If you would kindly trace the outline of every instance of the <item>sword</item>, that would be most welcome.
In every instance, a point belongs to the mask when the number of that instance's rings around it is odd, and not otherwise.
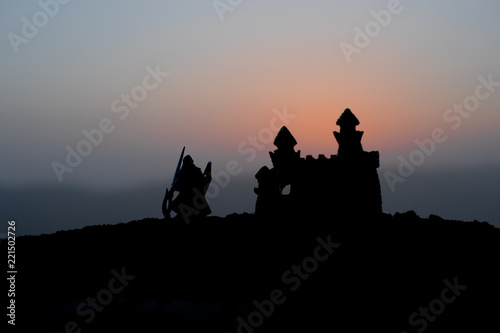
[[[184,155],[185,150],[185,146],[184,145],[176,168],[170,190],[167,187],[166,192],[162,206],[162,212],[165,218],[168,219],[170,218],[171,207],[172,203],[172,196],[169,196],[169,194],[177,180],[178,176],[181,166]],[[168,202],[168,206],[167,208],[167,204]]]
[[[179,173],[183,158],[185,150],[185,146],[184,146],[181,153],[174,175],[172,183],[172,187],[173,186],[177,179]]]

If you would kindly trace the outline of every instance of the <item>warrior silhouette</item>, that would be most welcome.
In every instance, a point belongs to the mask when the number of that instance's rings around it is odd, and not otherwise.
[[[211,210],[205,197],[205,194],[211,181],[211,163],[209,161],[203,174],[195,164],[190,155],[184,157],[180,171],[176,174],[170,191],[167,189],[162,207],[162,211],[165,218],[170,218],[170,211],[174,211],[177,215],[182,216],[189,224],[190,217],[194,215],[199,218],[210,214]],[[173,199],[174,192],[178,192],[177,198]],[[170,204],[167,209],[167,202]]]

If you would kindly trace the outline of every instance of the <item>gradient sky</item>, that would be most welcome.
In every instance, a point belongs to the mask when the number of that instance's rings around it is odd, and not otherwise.
[[[38,1],[0,1],[0,150],[1,154],[0,193],[1,220],[17,219],[19,234],[39,234],[96,224],[121,222],[148,217],[160,217],[164,188],[170,184],[182,145],[202,169],[210,159],[214,174],[224,169],[229,161],[236,160],[242,169],[210,202],[214,215],[254,211],[254,175],[262,165],[272,165],[267,152],[276,148],[265,138],[255,160],[243,152],[249,136],[263,135],[284,122],[275,113],[285,111],[294,117],[285,119],[303,155],[336,154],[338,147],[331,132],[339,128],[334,124],[345,108],[350,108],[361,122],[364,149],[381,151],[380,181],[382,186],[384,210],[391,213],[412,210],[425,217],[432,213],[446,218],[487,221],[500,227],[498,204],[500,193],[500,86],[460,122],[443,119],[448,109],[474,95],[481,76],[500,83],[500,2],[492,0],[462,1],[402,0],[387,25],[372,33],[371,41],[347,61],[340,43],[355,45],[356,26],[362,30],[375,19],[371,13],[387,9],[391,1],[262,0],[246,1],[219,16],[211,0],[168,1],[73,1],[60,6],[49,21],[15,50],[10,32],[23,37],[24,16],[29,22],[43,17]],[[84,136],[81,131],[96,129],[104,118],[110,119],[114,128],[71,173],[65,173],[61,183],[51,167],[54,161],[65,163],[66,145],[75,149]],[[406,159],[418,148],[414,140],[430,139],[434,129],[441,127],[447,138],[392,192],[385,176],[388,171],[397,174],[401,156]],[[142,83],[150,67],[170,74],[123,119],[113,111],[113,102]]]

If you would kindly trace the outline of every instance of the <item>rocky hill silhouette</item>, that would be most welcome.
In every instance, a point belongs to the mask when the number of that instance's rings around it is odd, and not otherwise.
[[[338,155],[302,158],[294,149],[296,142],[288,129],[282,128],[274,142],[278,149],[270,153],[273,168],[264,167],[256,174],[256,213],[233,214],[223,217],[200,215],[188,221],[182,213],[182,208],[209,210],[189,202],[195,195],[179,195],[174,201],[169,193],[196,188],[202,196],[207,191],[189,177],[174,184],[161,205],[166,219],[146,219],[113,225],[98,225],[46,235],[18,237],[16,245],[17,273],[16,288],[16,326],[23,331],[33,330],[51,332],[236,332],[240,333],[301,331],[306,332],[497,332],[499,328],[500,272],[498,268],[500,249],[500,230],[485,222],[469,222],[446,220],[434,215],[422,219],[414,211],[392,214],[383,213],[378,176],[378,152],[364,152],[361,143],[362,132],[356,131],[357,119],[348,108],[337,121],[342,130],[333,133],[339,144]],[[202,174],[190,160],[189,169],[205,184],[210,181],[210,166]],[[176,202],[177,215],[170,219],[169,203]],[[178,165],[176,174],[187,175]],[[286,186],[291,186],[290,193],[283,193]]]
[[[276,224],[252,214],[234,214],[224,218],[206,217],[194,224],[186,225],[179,218],[167,223],[159,219],[145,219],[124,224],[95,226],[47,235],[18,237],[17,246],[18,269],[16,295],[18,327],[50,332],[64,332],[66,324],[74,322],[82,332],[139,331],[193,332],[202,330],[212,332],[276,332],[290,329],[311,332],[357,332],[376,329],[387,332],[416,332],[425,326],[425,332],[493,332],[498,327],[499,287],[498,255],[500,251],[500,230],[484,222],[465,222],[445,220],[435,216],[420,218],[413,211],[402,214],[380,215],[375,219],[348,219],[334,222],[311,214],[310,220],[283,220]],[[281,304],[275,304],[273,311],[257,328],[244,327],[238,317],[248,322],[248,316],[257,310],[255,303],[267,305],[275,290],[282,291]],[[411,326],[409,316],[430,305],[438,315],[429,314],[433,321],[419,315],[415,317]],[[467,289],[443,294],[444,280]],[[115,279],[113,286],[119,293],[110,293],[110,281],[119,274],[125,281],[126,287]],[[97,299],[96,310],[90,305],[89,298]],[[254,314],[252,323],[259,324],[259,316]],[[332,246],[317,248],[328,242]],[[440,300],[454,299],[450,304]]]

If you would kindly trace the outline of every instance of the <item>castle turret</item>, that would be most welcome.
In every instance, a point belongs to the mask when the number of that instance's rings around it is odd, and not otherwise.
[[[296,152],[294,148],[297,142],[287,127],[283,126],[278,133],[274,141],[274,145],[278,148],[274,152],[270,152],[270,156],[274,166],[277,167],[290,164],[297,160],[300,156],[300,151]]]
[[[280,150],[286,151],[289,150],[293,150],[295,145],[297,144],[296,140],[287,128],[287,127],[283,126],[278,133],[273,143]]]
[[[339,158],[347,158],[356,157],[360,155],[363,151],[361,143],[361,139],[364,132],[362,131],[356,131],[356,126],[360,124],[359,120],[356,117],[351,111],[350,109],[346,109],[339,118],[336,123],[336,124],[340,126],[340,133],[335,131],[333,132],[336,139],[339,145],[338,152]]]
[[[341,115],[337,121],[336,124],[340,126],[341,128],[341,132],[344,131],[355,131],[355,127],[360,124],[359,120],[357,118],[348,107]]]

